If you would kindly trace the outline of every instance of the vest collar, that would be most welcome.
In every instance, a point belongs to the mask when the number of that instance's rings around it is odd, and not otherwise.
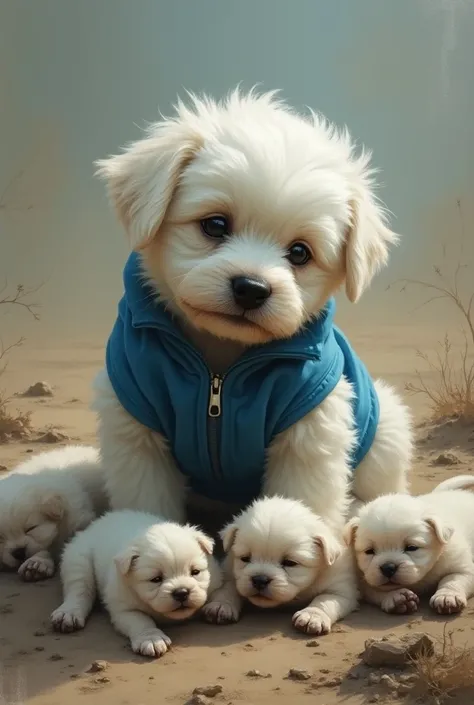
[[[198,352],[185,337],[169,312],[157,299],[156,293],[146,281],[138,252],[132,252],[128,259],[124,269],[123,277],[126,301],[132,316],[132,325],[137,328],[154,328],[180,339],[181,343],[193,351]],[[334,298],[330,298],[320,316],[307,324],[304,329],[291,338],[274,341],[261,345],[253,346],[242,356],[241,361],[264,357],[275,358],[320,359],[326,342],[333,329],[334,317],[336,305]]]

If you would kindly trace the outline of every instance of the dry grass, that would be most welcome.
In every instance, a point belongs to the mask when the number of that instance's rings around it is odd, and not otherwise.
[[[32,429],[31,416],[31,412],[12,411],[9,403],[10,399],[4,397],[0,391],[0,443],[4,443],[10,440],[17,440],[29,437]]]
[[[409,286],[414,285],[433,293],[422,305],[441,300],[448,301],[460,318],[459,328],[463,341],[461,348],[456,349],[450,336],[446,334],[433,356],[418,350],[417,355],[425,363],[434,379],[427,380],[427,373],[415,369],[416,381],[405,386],[406,391],[412,394],[420,394],[427,397],[435,420],[451,417],[470,422],[474,420],[474,293],[471,282],[467,295],[463,289],[462,276],[469,267],[464,261],[464,226],[461,203],[458,199],[457,206],[460,223],[460,249],[458,261],[452,273],[446,273],[446,247],[443,247],[443,266],[433,266],[434,277],[432,281],[409,279],[402,280],[404,290]]]
[[[439,646],[432,655],[424,654],[419,655],[413,662],[414,669],[419,679],[417,683],[413,694],[423,702],[427,703],[427,697],[431,697],[436,703],[441,703],[446,699],[455,695],[471,696],[470,702],[474,701],[474,649],[466,646],[458,647],[454,644],[453,632],[448,632],[445,626],[442,640]]]
[[[32,426],[31,421],[31,414],[18,411],[11,411],[10,400],[0,389],[0,443],[4,443],[8,440],[26,438],[30,435]],[[0,306],[20,308],[24,310],[37,321],[39,317],[36,307],[30,300],[31,295],[38,289],[28,289],[18,284],[13,292],[9,294],[7,282],[0,291]],[[25,338],[21,337],[6,347],[0,337],[0,377],[6,370],[10,353],[23,344]]]

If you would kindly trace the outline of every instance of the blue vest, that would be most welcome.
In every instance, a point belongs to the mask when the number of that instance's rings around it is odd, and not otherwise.
[[[340,330],[333,325],[335,302],[331,298],[321,316],[292,338],[252,347],[239,358],[222,379],[212,374],[199,352],[184,336],[170,314],[156,300],[156,295],[144,281],[138,254],[132,252],[124,269],[124,295],[119,304],[118,316],[107,345],[106,364],[111,383],[121,404],[137,421],[166,437],[177,465],[194,491],[209,498],[227,502],[248,503],[260,493],[265,467],[266,450],[273,439],[319,405],[335,387],[343,374],[353,383],[355,392],[353,407],[359,440],[351,458],[353,467],[357,466],[370,448],[376,431],[379,414],[378,399],[368,372]]]

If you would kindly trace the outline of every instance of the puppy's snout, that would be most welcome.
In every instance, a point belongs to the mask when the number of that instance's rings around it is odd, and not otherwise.
[[[24,562],[26,558],[26,551],[25,547],[17,547],[10,552],[12,557],[16,560],[20,562]]]
[[[259,591],[263,591],[270,583],[272,579],[265,575],[258,575],[260,574],[252,576],[251,581],[254,588]]]
[[[172,593],[172,596],[174,600],[180,603],[185,603],[188,598],[190,593],[189,589],[183,587],[175,589]]]
[[[270,296],[272,292],[270,284],[263,279],[255,277],[238,276],[231,279],[231,284],[234,300],[237,305],[245,310],[252,310],[261,307]]]
[[[380,566],[380,570],[384,577],[388,578],[389,579],[393,577],[396,573],[398,569],[398,567],[395,563],[391,562],[386,562],[388,563],[385,563]]]

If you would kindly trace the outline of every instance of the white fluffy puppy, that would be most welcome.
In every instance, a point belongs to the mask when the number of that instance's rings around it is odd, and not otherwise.
[[[55,562],[65,542],[79,530],[85,528],[95,517],[106,509],[106,500],[103,475],[101,469],[98,452],[95,448],[86,446],[69,446],[49,452],[44,452],[32,457],[7,474],[0,476],[0,569],[17,570],[21,578],[28,581],[39,580],[51,577],[55,569]]]
[[[378,200],[368,153],[357,153],[347,130],[339,130],[314,113],[299,115],[272,94],[234,93],[222,102],[194,98],[190,107],[179,102],[174,116],[152,125],[143,138],[127,146],[121,153],[98,163],[133,251],[125,269],[125,294],[108,348],[106,369],[96,378],[94,407],[99,415],[99,437],[112,507],[156,512],[175,521],[184,520],[187,489],[207,498],[246,506],[259,495],[279,495],[301,499],[333,526],[343,527],[349,489],[364,503],[383,493],[406,491],[412,445],[409,413],[393,389],[377,380],[371,394],[372,411],[354,433],[354,402],[368,400],[368,393],[354,395],[350,365],[317,383],[332,328],[333,294],[344,285],[349,300],[356,303],[387,259],[389,248],[398,238],[387,226],[384,210]],[[353,465],[361,445],[363,436],[371,438]],[[375,416],[379,422],[372,438]]]
[[[358,566],[361,572],[361,591],[366,600],[381,607],[386,612],[403,614],[417,611],[420,594],[431,593],[430,606],[442,615],[461,611],[474,593],[474,494],[459,488],[474,487],[474,478],[462,477],[448,480],[429,494],[415,497],[401,494],[383,496],[366,505],[359,514],[348,522],[345,532],[346,541],[354,546]]]
[[[152,514],[123,510],[106,514],[80,533],[66,546],[61,563],[61,575],[64,597],[63,603],[51,615],[52,624],[58,631],[69,632],[82,629],[91,610],[97,593],[105,606],[116,629],[129,638],[133,651],[149,657],[158,657],[167,652],[171,639],[155,625],[155,620],[183,620],[190,617],[205,604],[209,591],[217,589],[222,582],[221,569],[212,555],[214,541],[193,526],[165,522]]]
[[[258,499],[224,528],[221,534],[227,555],[225,560],[226,582],[210,599],[204,610],[204,615],[208,621],[220,624],[237,621],[244,598],[261,608],[270,608],[289,603],[296,603],[305,606],[293,615],[293,623],[296,629],[309,634],[327,634],[334,623],[357,608],[357,592],[355,566],[351,552],[341,545],[334,534],[323,521],[299,501],[277,497]]]

